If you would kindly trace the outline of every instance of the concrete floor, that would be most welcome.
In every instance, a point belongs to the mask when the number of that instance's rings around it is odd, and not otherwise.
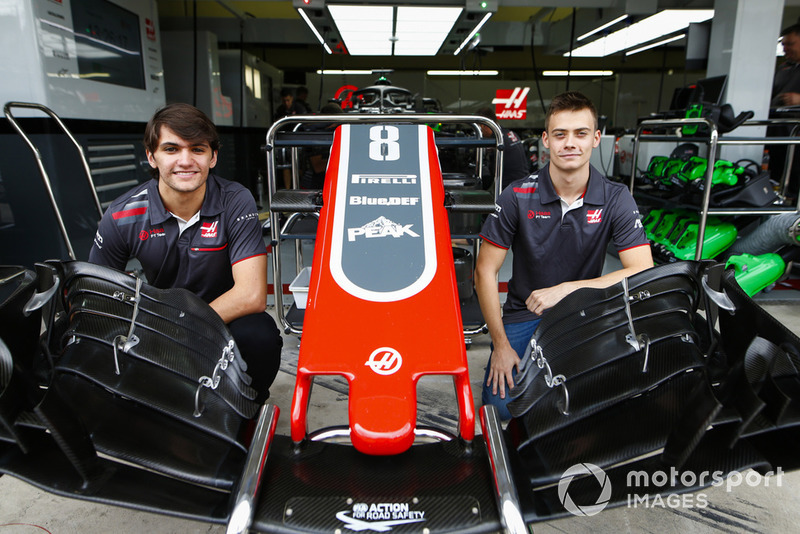
[[[573,517],[532,525],[536,533],[667,532],[796,532],[800,523],[800,471],[783,475],[780,488],[774,480],[769,487],[744,485],[727,491],[725,487],[710,488],[703,492],[708,504],[704,507],[613,508],[592,517]],[[119,533],[223,533],[224,527],[58,497],[40,490],[7,476],[1,476],[0,484],[0,534],[32,534],[46,532],[60,534],[114,532]],[[311,429],[346,422],[346,383],[340,379],[326,378],[316,382],[309,412]],[[445,378],[428,377],[421,382],[419,390],[421,421],[456,426],[450,411],[455,404],[451,381]],[[271,402],[284,410],[278,422],[278,433],[289,434],[288,409],[292,394],[299,342],[298,337],[286,336],[281,370],[271,389]],[[759,296],[758,300],[771,313],[795,332],[800,334],[800,303],[793,302],[799,292],[775,292],[784,294]],[[471,371],[473,395],[479,407],[480,384],[489,352],[489,336],[474,336],[472,346],[467,352]]]

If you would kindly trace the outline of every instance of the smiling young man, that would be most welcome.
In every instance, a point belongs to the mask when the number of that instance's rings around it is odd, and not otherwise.
[[[507,391],[513,386],[520,359],[543,314],[567,295],[582,287],[600,288],[610,286],[635,273],[653,266],[650,246],[639,217],[638,209],[626,186],[609,181],[589,164],[591,152],[600,142],[596,111],[590,100],[578,92],[565,92],[553,98],[546,117],[542,141],[550,151],[550,163],[536,173],[512,183],[498,198],[494,213],[488,217],[481,231],[482,245],[476,262],[475,281],[482,312],[492,339],[492,350],[483,385],[482,402],[497,405],[501,419],[509,419]],[[508,296],[501,312],[497,282],[497,276],[510,248],[513,253],[512,275],[508,285]],[[622,269],[602,275],[607,246],[612,240],[618,250]]]
[[[273,319],[265,312],[267,291],[267,258],[255,202],[251,193],[240,184],[223,179],[211,173],[217,162],[219,139],[215,126],[200,110],[187,104],[171,104],[157,111],[145,128],[144,143],[153,178],[118,198],[111,204],[101,220],[89,258],[90,262],[123,270],[131,258],[136,258],[141,264],[148,283],[159,288],[186,288],[208,303],[227,324],[247,365],[260,403],[268,397],[268,390],[279,368],[282,339]]]

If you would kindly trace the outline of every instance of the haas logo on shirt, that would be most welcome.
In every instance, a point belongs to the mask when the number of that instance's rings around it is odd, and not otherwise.
[[[587,224],[596,224],[601,222],[602,218],[602,209],[597,209],[593,210],[589,209],[591,210],[587,210]]]
[[[201,237],[206,238],[213,238],[217,237],[217,231],[218,221],[211,223],[202,223],[201,228]]]

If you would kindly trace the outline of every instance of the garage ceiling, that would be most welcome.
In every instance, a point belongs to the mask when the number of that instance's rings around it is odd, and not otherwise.
[[[158,0],[161,30],[208,30],[216,34],[221,48],[243,48],[285,72],[290,79],[293,73],[311,72],[323,67],[327,69],[393,69],[397,71],[436,69],[497,69],[503,79],[530,79],[536,70],[609,69],[619,72],[648,72],[685,68],[685,39],[631,56],[617,54],[601,58],[568,58],[563,55],[569,48],[571,37],[579,36],[626,13],[635,19],[669,8],[700,9],[714,8],[714,0],[573,0],[566,2],[539,0],[495,0],[488,5],[496,11],[481,30],[479,45],[456,56],[449,50],[432,57],[370,56],[350,56],[332,42],[332,54],[326,54],[315,36],[299,15],[291,0],[238,1],[232,0]],[[794,23],[798,15],[797,1],[788,1],[783,20]],[[402,4],[447,5],[457,1],[464,5],[465,0],[447,0],[435,1],[407,0]],[[309,12],[325,13],[323,0],[310,0]],[[388,0],[370,0],[369,3],[398,4]],[[304,0],[294,0],[294,4],[302,4]],[[340,3],[345,0],[326,0]]]

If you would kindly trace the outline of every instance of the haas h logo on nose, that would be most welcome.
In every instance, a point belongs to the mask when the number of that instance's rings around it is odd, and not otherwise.
[[[398,371],[402,365],[402,357],[398,351],[389,347],[382,347],[373,351],[370,355],[365,365],[369,366],[375,373],[382,375],[390,375]]]

